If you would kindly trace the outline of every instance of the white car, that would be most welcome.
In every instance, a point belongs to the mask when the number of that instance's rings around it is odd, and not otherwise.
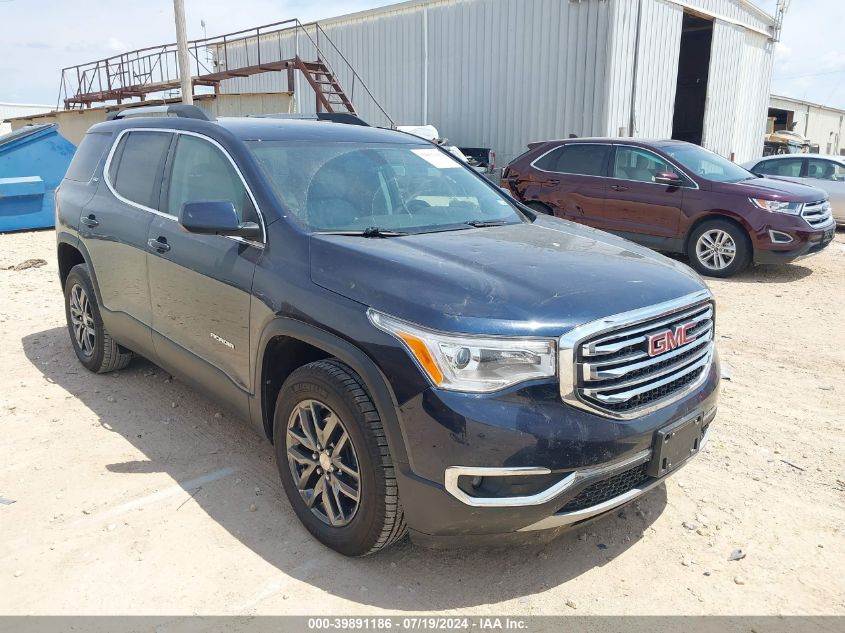
[[[845,225],[845,156],[813,154],[789,154],[771,156],[748,162],[741,165],[756,175],[767,176],[794,181],[821,189],[828,193],[834,217],[838,225]]]

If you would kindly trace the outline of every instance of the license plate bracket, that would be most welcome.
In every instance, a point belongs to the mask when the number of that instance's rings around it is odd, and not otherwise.
[[[648,475],[652,477],[662,477],[681,465],[699,451],[702,437],[703,419],[701,415],[677,421],[655,432],[652,458],[648,468]]]

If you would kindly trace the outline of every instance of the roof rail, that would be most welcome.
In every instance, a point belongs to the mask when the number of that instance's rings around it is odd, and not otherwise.
[[[348,112],[318,112],[314,113],[281,113],[259,114],[246,115],[250,117],[262,118],[327,121],[337,123],[371,127],[368,123],[356,115]]]
[[[195,105],[181,104],[172,104],[170,105],[148,106],[124,109],[113,113],[108,116],[106,120],[117,120],[127,118],[151,116],[171,116],[209,121],[210,120],[204,111]]]

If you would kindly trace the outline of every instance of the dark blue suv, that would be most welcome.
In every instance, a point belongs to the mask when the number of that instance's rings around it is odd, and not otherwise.
[[[719,372],[714,342],[714,306],[711,293],[691,269],[624,240],[527,209],[437,146],[400,132],[334,122],[256,118],[206,120],[189,107],[177,117],[124,117],[93,126],[85,137],[56,196],[58,259],[71,341],[81,363],[95,373],[117,370],[138,353],[227,403],[274,443],[282,484],[299,519],[318,540],[346,555],[370,554],[409,533],[422,542],[482,543],[521,533],[572,526],[602,514],[643,494],[702,448],[715,415]]]

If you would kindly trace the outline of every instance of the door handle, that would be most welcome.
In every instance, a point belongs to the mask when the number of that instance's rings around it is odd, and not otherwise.
[[[152,249],[156,251],[161,253],[169,251],[171,247],[167,242],[166,238],[160,235],[157,239],[148,239],[148,246]]]
[[[94,214],[90,214],[87,216],[81,218],[81,222],[85,225],[92,228],[98,226],[99,222],[96,218]]]
[[[613,185],[612,184],[611,189],[618,192],[626,191],[630,188],[629,187],[621,185]]]

